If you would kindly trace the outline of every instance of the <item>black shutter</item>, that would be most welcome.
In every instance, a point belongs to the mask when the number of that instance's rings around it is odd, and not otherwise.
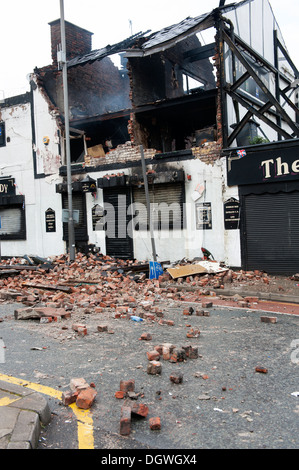
[[[105,224],[106,236],[106,254],[113,257],[123,259],[133,259],[133,246],[132,233],[128,232],[129,224],[131,220],[131,215],[127,212],[131,201],[129,188],[117,187],[119,188],[110,188],[104,189],[103,195],[104,197]]]
[[[79,192],[72,192],[72,202],[73,210],[79,210],[79,223],[74,225],[75,233],[75,241],[88,241],[87,224],[86,208],[85,193]],[[64,209],[68,209],[68,193],[62,193],[62,206]],[[68,223],[63,223],[63,240],[68,242]]]
[[[259,269],[274,274],[293,274],[299,272],[299,191],[286,193],[282,192],[274,194],[250,194],[244,197],[244,214],[245,222],[244,226],[245,248],[245,269],[250,270]]]

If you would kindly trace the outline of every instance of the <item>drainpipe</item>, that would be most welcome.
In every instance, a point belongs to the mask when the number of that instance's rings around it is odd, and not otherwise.
[[[66,46],[65,30],[64,9],[64,4],[63,0],[60,0],[60,10],[61,16],[60,20],[61,30],[61,61],[63,73],[63,81],[64,103],[65,127],[66,154],[67,166],[67,178],[68,200],[68,225],[69,257],[70,261],[75,261],[75,240],[74,223],[73,216],[72,193],[71,166],[70,138],[69,119],[68,89],[67,76]]]

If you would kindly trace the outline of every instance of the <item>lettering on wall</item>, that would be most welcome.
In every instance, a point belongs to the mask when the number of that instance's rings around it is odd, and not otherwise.
[[[292,145],[277,149],[272,148],[261,151],[247,151],[247,155],[242,158],[238,158],[229,160],[227,177],[229,186],[266,183],[295,181],[299,179],[299,159],[298,146]]]
[[[12,179],[0,179],[0,194],[1,196],[8,195],[16,195],[15,182],[14,178],[10,178]]]
[[[265,160],[261,162],[261,166],[263,170],[264,180],[273,177],[277,177],[292,174],[299,174],[299,159],[294,161],[291,163],[284,161],[283,162],[281,157],[277,157],[279,158]]]

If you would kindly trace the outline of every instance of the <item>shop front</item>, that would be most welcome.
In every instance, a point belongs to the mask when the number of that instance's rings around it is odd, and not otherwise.
[[[273,274],[290,275],[299,272],[299,150],[298,139],[294,140],[258,146],[245,149],[245,155],[241,158],[228,157],[228,185],[233,186],[237,185],[239,189],[239,197],[241,212],[240,222],[241,254],[242,268],[246,270],[258,269]]]

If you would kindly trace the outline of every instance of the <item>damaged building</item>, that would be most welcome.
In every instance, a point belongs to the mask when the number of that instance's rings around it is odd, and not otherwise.
[[[298,72],[290,57],[268,0],[245,0],[238,3],[223,4],[214,10],[155,32],[141,32],[116,44],[92,50],[92,32],[65,21],[67,56],[72,187],[76,250],[85,252],[96,250],[118,258],[152,260],[152,234],[158,261],[202,257],[202,246],[210,251],[214,258],[230,266],[263,270],[274,273],[293,273],[298,271],[298,253],[299,161],[297,155],[299,131],[297,98]],[[50,23],[52,64],[33,71],[30,78],[30,92],[4,101],[0,106],[0,143],[1,167],[0,184],[1,256],[18,256],[31,253],[46,257],[68,251],[68,226],[66,218],[68,203],[63,87],[63,78],[57,52],[60,44],[60,19]],[[147,210],[144,175],[142,169],[142,155],[146,165],[149,196],[151,203],[151,219]]]

